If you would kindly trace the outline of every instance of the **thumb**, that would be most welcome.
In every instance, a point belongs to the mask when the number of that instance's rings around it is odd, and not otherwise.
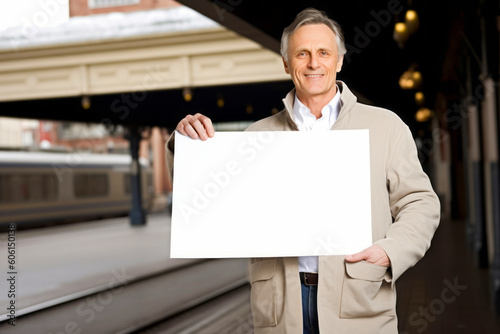
[[[358,262],[364,260],[366,257],[366,255],[364,251],[359,252],[354,254],[348,255],[345,256],[346,261],[351,262]]]

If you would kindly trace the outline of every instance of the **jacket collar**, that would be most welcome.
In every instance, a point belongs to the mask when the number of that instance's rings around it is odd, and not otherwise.
[[[354,106],[356,104],[357,100],[356,96],[351,92],[346,84],[342,81],[336,81],[337,84],[340,90],[341,95],[340,98],[342,106],[335,124],[339,123],[342,119],[346,117],[349,112]],[[291,126],[295,130],[299,130],[294,120],[293,111],[293,107],[295,96],[295,88],[290,91],[282,101],[283,101],[286,111],[287,119]]]

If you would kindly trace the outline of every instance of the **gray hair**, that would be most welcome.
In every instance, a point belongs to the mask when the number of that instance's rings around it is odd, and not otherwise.
[[[335,21],[328,17],[325,12],[312,8],[307,8],[300,12],[289,26],[285,28],[282,35],[280,51],[283,58],[288,62],[288,46],[291,35],[297,31],[301,26],[316,24],[324,24],[332,30],[336,37],[338,57],[346,53],[344,38],[340,25]]]

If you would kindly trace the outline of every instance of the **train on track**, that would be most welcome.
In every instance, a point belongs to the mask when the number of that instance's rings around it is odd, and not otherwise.
[[[114,154],[96,154],[77,152],[56,153],[50,152],[34,152],[0,151],[0,231],[6,230],[9,223],[15,223],[20,228],[32,228],[64,222],[79,221],[115,216],[122,216],[129,213],[131,206],[131,159],[130,155]],[[146,211],[151,207],[154,193],[152,182],[152,171],[148,164],[141,161],[141,183],[143,207]]]

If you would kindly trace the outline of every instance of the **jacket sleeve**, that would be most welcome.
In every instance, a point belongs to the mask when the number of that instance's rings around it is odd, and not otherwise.
[[[397,280],[405,271],[416,264],[424,255],[430,246],[433,235],[439,224],[440,218],[440,204],[437,196],[433,190],[429,179],[422,169],[417,153],[415,143],[407,126],[399,127],[398,133],[395,137],[395,145],[387,166],[387,186],[389,194],[389,201],[393,223],[388,230],[385,238],[374,242],[382,247],[390,258],[393,282]]]
[[[171,180],[173,180],[173,175],[174,159],[175,135],[175,131],[174,131],[169,138],[166,144],[165,144],[167,168],[170,175]]]

